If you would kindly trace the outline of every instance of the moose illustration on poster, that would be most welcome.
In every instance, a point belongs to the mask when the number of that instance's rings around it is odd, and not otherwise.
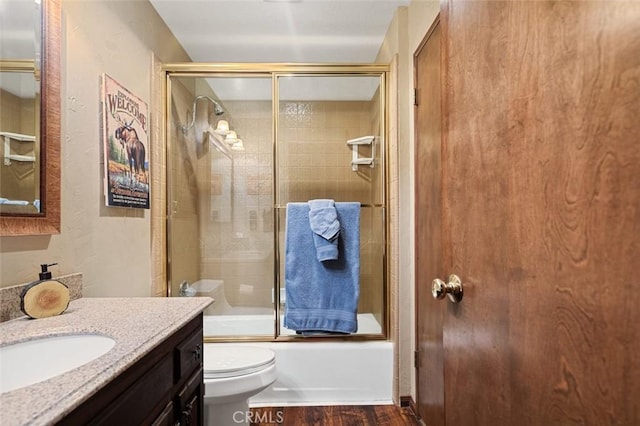
[[[148,109],[147,104],[106,74],[103,74],[102,85],[102,116],[105,174],[105,204],[109,206],[149,209],[149,170]]]

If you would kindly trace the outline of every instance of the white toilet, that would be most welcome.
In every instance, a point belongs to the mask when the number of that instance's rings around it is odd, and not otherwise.
[[[205,386],[204,405],[204,424],[210,426],[225,426],[248,425],[250,420],[248,399],[262,391],[274,382],[277,378],[274,352],[265,348],[240,345],[234,346],[221,346],[214,343],[204,344],[204,382]]]

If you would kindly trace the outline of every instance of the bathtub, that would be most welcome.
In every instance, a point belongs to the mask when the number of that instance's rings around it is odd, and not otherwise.
[[[240,343],[207,343],[207,345],[246,345],[266,347],[275,351],[278,379],[271,386],[249,400],[250,407],[276,406],[327,405],[381,405],[392,404],[393,362],[393,347],[391,342],[383,341],[350,342],[346,341],[315,341],[313,342],[262,342]]]
[[[205,315],[203,323],[204,327],[204,335],[213,337],[220,336],[247,336],[264,335],[273,336],[274,332],[274,317],[273,310],[268,308],[234,307],[232,310],[233,314],[214,315]],[[380,334],[382,331],[382,327],[371,313],[361,313],[357,315],[358,319],[358,330],[356,334]],[[294,335],[296,332],[281,326],[281,335]],[[284,320],[282,316],[279,323],[282,324]]]
[[[279,375],[277,381],[262,392],[250,399],[250,406],[267,406],[326,405],[371,405],[392,404],[393,364],[393,344],[388,341],[376,341],[314,340],[316,341],[286,342],[209,343],[206,345],[249,345],[271,348],[276,354],[276,367]],[[232,306],[226,300],[222,281],[202,280],[195,284],[199,295],[212,296],[216,301],[212,308],[207,310],[214,315],[204,315],[204,336],[274,336],[274,311],[269,308]],[[358,313],[358,334],[380,334],[382,328],[371,313]],[[282,335],[295,333],[282,327]]]
[[[224,280],[202,279],[192,284],[197,296],[208,296],[214,299],[214,304],[204,311],[204,336],[248,336],[263,335],[274,336],[274,311],[272,307],[247,306],[232,305],[227,298]],[[372,313],[358,313],[358,329],[357,334],[382,334],[382,327]],[[282,327],[281,334],[294,334],[295,332]],[[280,300],[285,301],[285,289],[280,289]],[[274,303],[273,294],[267,303]],[[281,316],[280,325],[284,322]]]

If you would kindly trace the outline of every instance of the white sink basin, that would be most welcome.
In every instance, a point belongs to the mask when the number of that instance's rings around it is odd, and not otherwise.
[[[44,337],[0,347],[0,393],[6,392],[40,382],[77,368],[99,357],[109,351],[115,344],[115,340],[103,335],[89,334],[76,334]]]

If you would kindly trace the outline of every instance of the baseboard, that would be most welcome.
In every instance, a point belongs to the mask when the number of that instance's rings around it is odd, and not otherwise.
[[[419,419],[420,419],[415,401],[413,400],[412,396],[401,396],[400,399],[400,406],[403,407],[410,409],[415,417]]]

